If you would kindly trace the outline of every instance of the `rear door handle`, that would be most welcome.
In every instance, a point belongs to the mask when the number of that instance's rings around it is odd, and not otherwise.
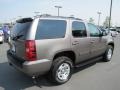
[[[74,45],[78,45],[79,43],[79,41],[75,41],[71,44]]]

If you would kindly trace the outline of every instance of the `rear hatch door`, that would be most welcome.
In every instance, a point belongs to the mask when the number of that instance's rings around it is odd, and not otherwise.
[[[11,50],[16,56],[24,59],[25,57],[25,42],[27,37],[27,33],[29,32],[32,22],[32,19],[28,18],[24,19],[22,19],[17,21],[13,28],[11,32],[11,49],[10,47]]]

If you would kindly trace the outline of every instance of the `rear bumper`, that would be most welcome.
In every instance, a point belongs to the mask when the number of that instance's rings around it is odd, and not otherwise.
[[[35,61],[31,61],[30,63],[30,61],[26,61],[17,57],[16,56],[12,54],[10,50],[8,50],[7,53],[8,61],[12,66],[21,71],[25,73],[30,76],[36,76],[44,74],[49,71],[51,66],[52,62],[51,60],[45,59]]]

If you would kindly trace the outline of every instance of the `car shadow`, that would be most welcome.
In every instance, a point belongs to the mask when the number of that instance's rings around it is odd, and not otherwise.
[[[3,63],[0,63],[0,88],[3,88],[5,90],[22,90],[26,88],[28,88],[34,86],[36,85],[34,84],[32,78],[27,76],[27,75],[24,74],[20,72],[9,66],[7,62]],[[35,84],[39,87],[42,88],[42,86],[51,86],[54,84],[49,83],[46,78],[45,79],[42,75],[40,78],[39,76],[38,83],[39,84]]]
[[[32,78],[27,76],[27,75],[24,74],[18,71],[10,66],[9,66],[8,62],[4,62],[6,63],[0,63],[0,88],[2,88],[6,90],[23,90],[30,87],[35,86],[40,87],[38,88],[42,88],[43,86],[47,87],[56,86],[56,84],[50,83],[45,76],[42,76],[37,79],[37,84],[34,84]],[[98,62],[93,62],[95,63],[91,63],[79,68],[77,68],[74,70],[74,74],[80,71],[90,67],[96,64]]]

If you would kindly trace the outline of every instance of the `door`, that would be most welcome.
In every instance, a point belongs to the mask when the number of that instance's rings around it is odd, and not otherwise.
[[[71,43],[72,45],[71,46],[73,50],[76,54],[76,63],[78,63],[85,60],[89,58],[90,52],[90,39],[91,38],[87,37],[87,33],[85,24],[83,22],[77,21],[73,21],[72,24],[72,34]]]
[[[104,39],[101,35],[100,37],[101,32],[100,31],[97,27],[97,26],[94,25],[89,23],[88,26],[88,27],[90,34],[90,48],[91,46],[90,50],[90,54],[91,52],[90,57],[93,58],[91,57],[96,57],[103,54],[105,51],[106,45],[106,41],[107,43],[106,39]]]

